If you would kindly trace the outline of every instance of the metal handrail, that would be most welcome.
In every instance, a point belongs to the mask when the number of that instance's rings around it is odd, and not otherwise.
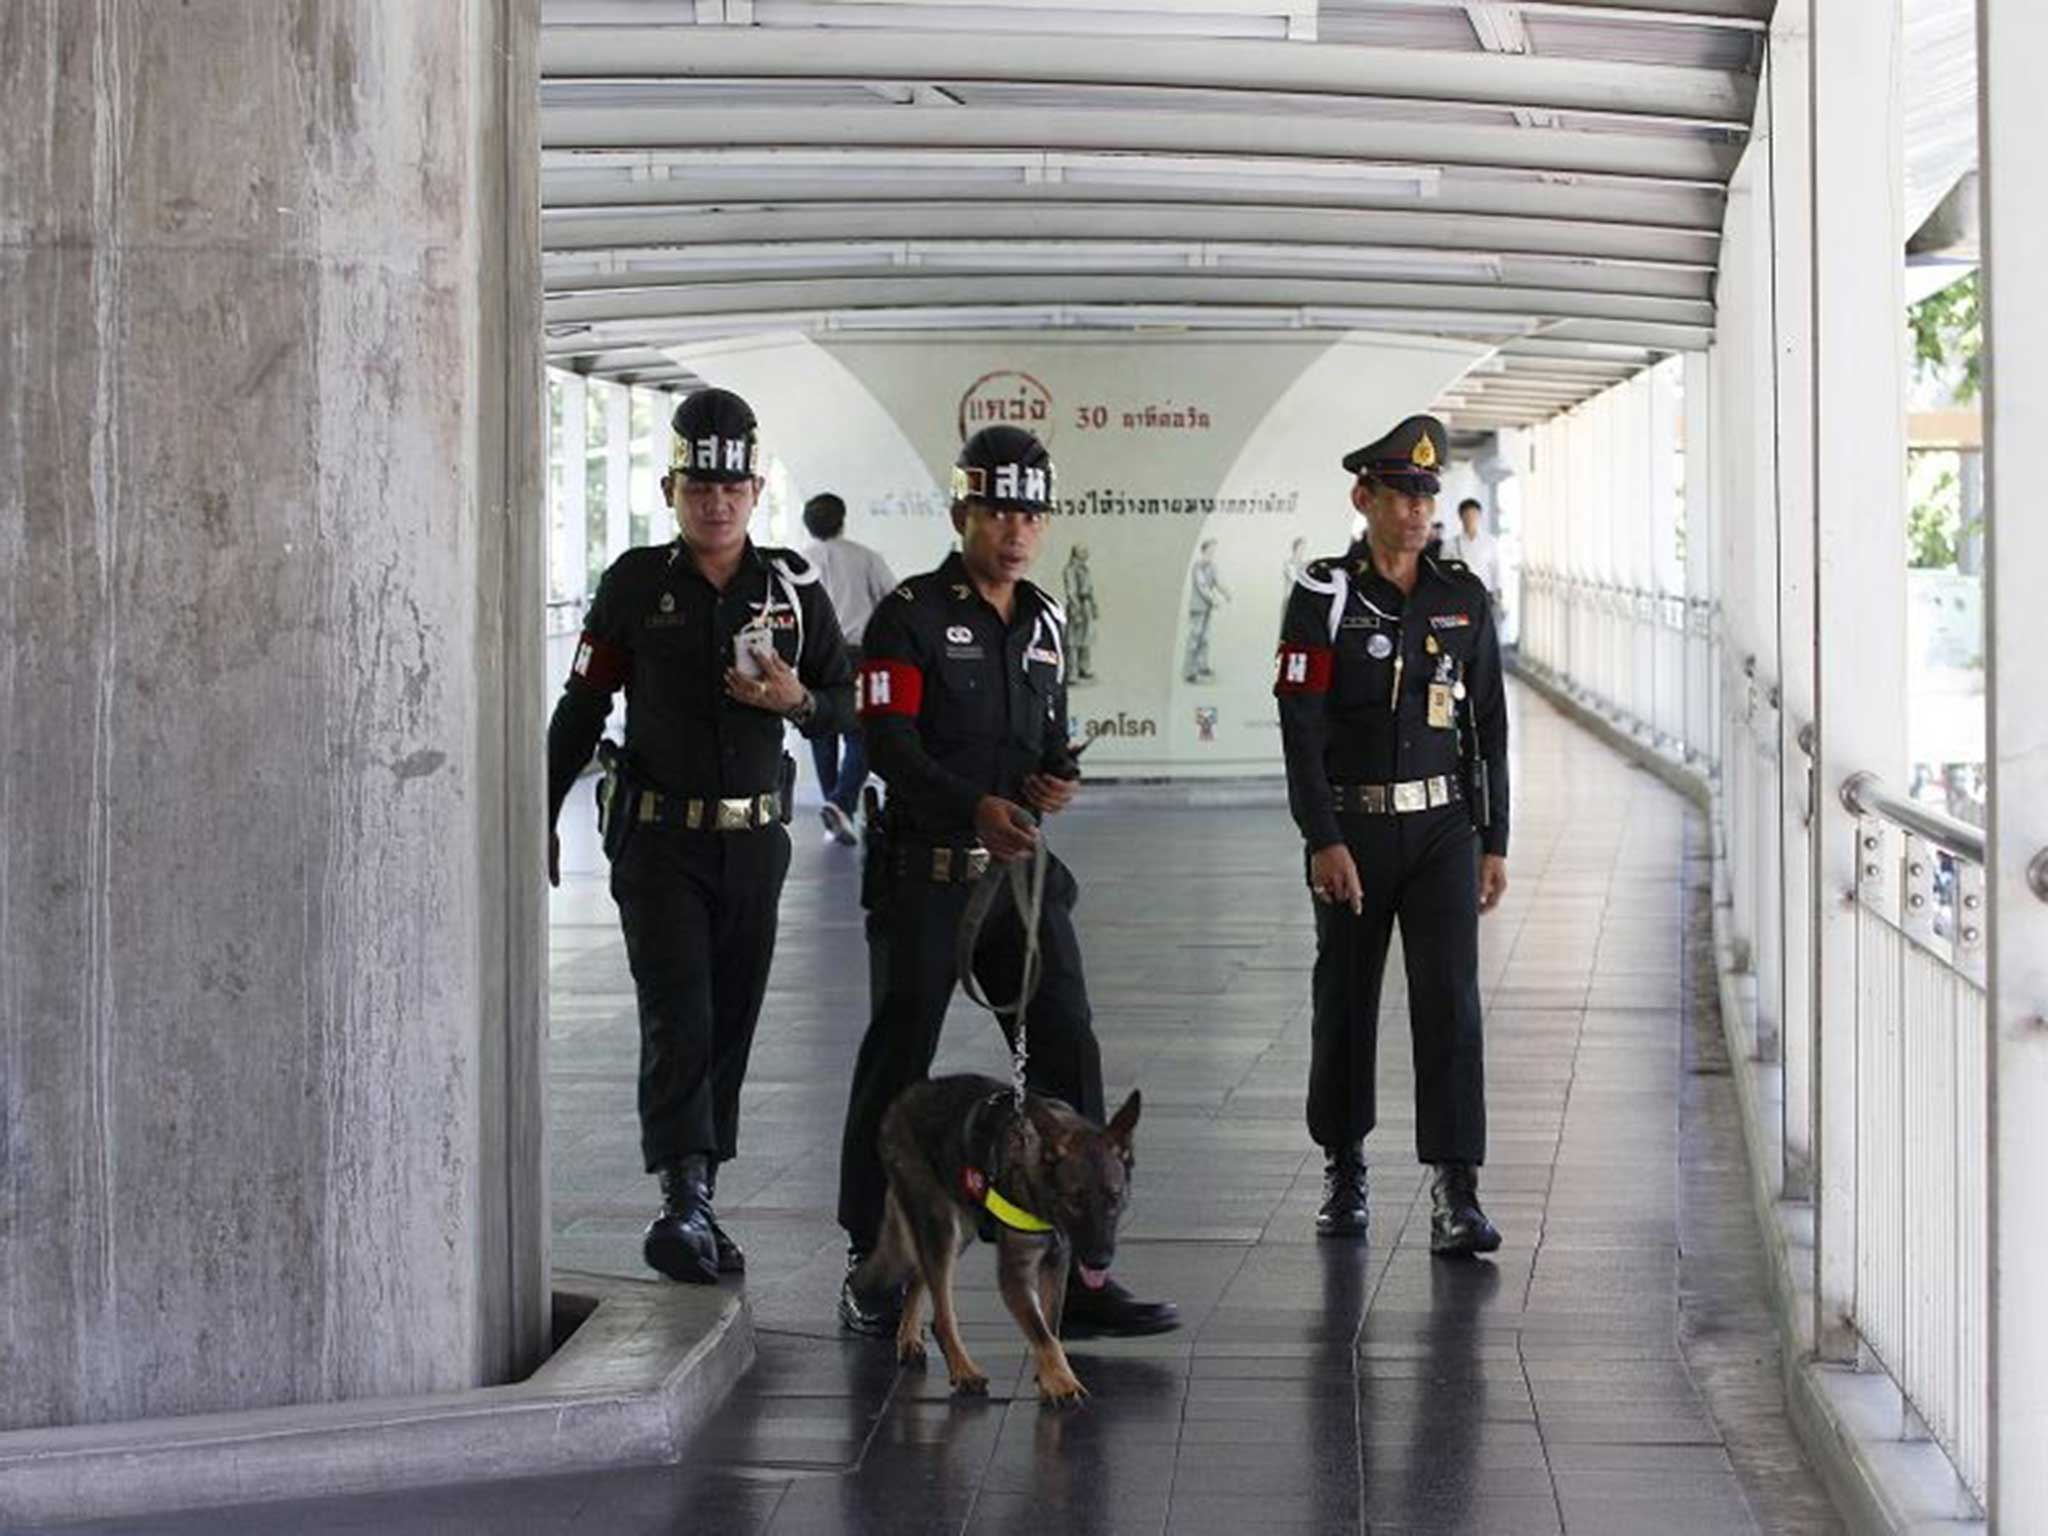
[[[1875,816],[1901,826],[1947,852],[1981,867],[1987,863],[1985,831],[1958,819],[1889,793],[1874,772],[1862,771],[1851,775],[1841,786],[1840,799],[1851,815]]]

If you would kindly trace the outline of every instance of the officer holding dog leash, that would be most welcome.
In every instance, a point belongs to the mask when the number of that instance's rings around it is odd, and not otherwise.
[[[840,627],[814,569],[789,550],[755,547],[747,531],[760,491],[756,419],[747,402],[727,391],[705,388],[676,409],[671,470],[660,484],[681,525],[674,543],[628,550],[604,573],[548,733],[550,883],[559,883],[558,811],[599,740],[616,691],[627,696],[623,751],[610,753],[600,795],[604,842],[638,999],[642,1043],[638,1104],[645,1167],[660,1178],[664,1205],[644,1236],[645,1261],[671,1279],[702,1284],[744,1269],[744,1254],[717,1221],[713,1208],[717,1166],[735,1155],[739,1098],[774,948],[779,897],[790,860],[788,821],[794,762],[782,751],[785,721],[809,735],[846,732],[853,723],[852,674]]]
[[[872,1015],[855,1067],[842,1146],[839,1218],[850,1239],[849,1283],[842,1287],[838,1313],[845,1326],[863,1334],[893,1335],[900,1312],[891,1298],[862,1297],[850,1277],[878,1240],[887,1184],[876,1141],[884,1113],[901,1092],[928,1075],[961,964],[959,931],[972,892],[991,866],[1035,854],[1039,816],[1063,810],[1076,796],[1080,767],[1068,743],[1066,618],[1050,597],[1025,578],[1055,502],[1051,458],[1035,437],[1018,427],[993,425],[967,439],[954,468],[951,516],[962,545],[935,570],[913,577],[880,602],[864,634],[858,703],[872,766],[891,789],[884,817],[870,820],[863,894],[871,959]],[[1030,1090],[1062,1100],[1099,1125],[1105,1113],[1101,1067],[1071,914],[1078,892],[1067,866],[1047,856],[1039,931],[1040,982],[1024,1010]],[[1171,1303],[1140,1301],[1113,1279],[1089,1286],[1075,1268],[1063,1312],[1068,1330],[1141,1335],[1179,1326]],[[1026,990],[1027,938],[1014,903],[997,907],[971,943],[971,972],[990,995],[1014,999]]]
[[[1456,1257],[1495,1250],[1501,1238],[1477,1202],[1477,1172],[1486,1151],[1477,925],[1505,894],[1508,829],[1507,722],[1498,642],[1487,587],[1460,562],[1431,553],[1432,517],[1448,440],[1438,420],[1418,415],[1343,459],[1368,534],[1345,557],[1312,562],[1299,576],[1284,617],[1276,682],[1292,813],[1304,837],[1317,927],[1308,1123],[1326,1158],[1326,1197],[1316,1222],[1322,1236],[1362,1236],[1368,1217],[1363,1137],[1374,1127],[1377,1026],[1381,983],[1393,925],[1400,924],[1408,978],[1419,1160],[1433,1166],[1431,1252]]]

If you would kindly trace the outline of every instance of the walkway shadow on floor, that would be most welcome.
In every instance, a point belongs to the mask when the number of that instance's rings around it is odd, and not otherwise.
[[[1428,1311],[1413,1318],[1414,1339],[1407,1358],[1368,1358],[1360,1361],[1359,1424],[1365,1515],[1372,1529],[1451,1531],[1498,1528],[1518,1531],[1555,1529],[1555,1505],[1522,1373],[1512,1355],[1488,1354],[1486,1318],[1501,1285],[1501,1272],[1492,1262],[1427,1260]],[[1387,1339],[1386,1319],[1375,1315],[1375,1336]]]

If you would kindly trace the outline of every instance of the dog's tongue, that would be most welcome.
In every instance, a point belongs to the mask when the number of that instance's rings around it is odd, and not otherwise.
[[[1091,1289],[1099,1289],[1106,1283],[1109,1272],[1105,1269],[1095,1269],[1085,1265],[1079,1265],[1079,1271],[1084,1284]]]

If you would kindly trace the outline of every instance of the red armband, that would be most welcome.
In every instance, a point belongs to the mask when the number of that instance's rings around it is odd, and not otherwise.
[[[923,677],[920,669],[910,663],[884,658],[863,659],[858,680],[857,699],[860,716],[885,715],[916,716],[921,708]]]
[[[1331,648],[1282,645],[1277,654],[1275,696],[1328,693],[1334,666],[1334,653]]]
[[[572,677],[593,689],[607,693],[615,691],[627,681],[631,670],[631,658],[629,653],[586,631],[581,635],[572,665]]]

